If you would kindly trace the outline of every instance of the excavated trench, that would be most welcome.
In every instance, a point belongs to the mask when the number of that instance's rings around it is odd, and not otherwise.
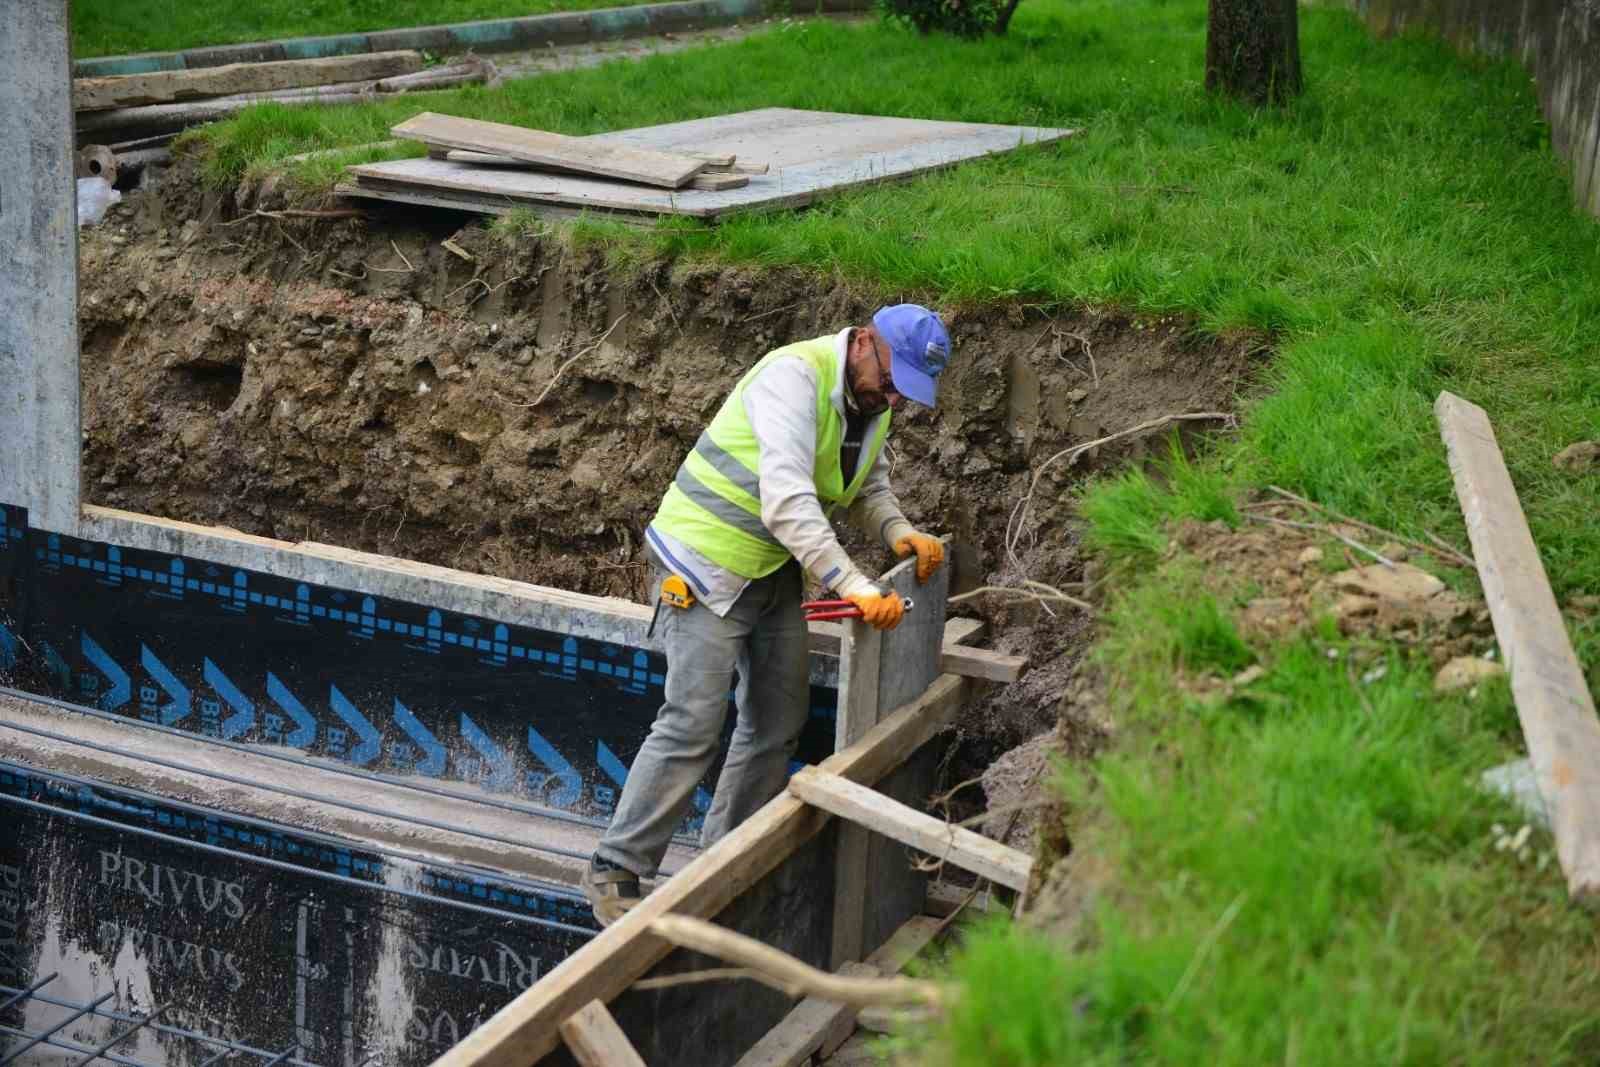
[[[81,240],[81,308],[85,495],[93,503],[295,541],[314,540],[590,593],[645,599],[642,531],[678,464],[739,374],[769,348],[865,321],[879,304],[918,296],[849,284],[828,271],[765,270],[664,257],[624,266],[552,234],[501,236],[476,218],[446,213],[386,213],[359,220],[261,216],[249,192],[206,193],[181,169],[155,189],[135,194]],[[1105,313],[1056,315],[1017,302],[944,310],[956,349],[936,411],[914,410],[895,421],[893,482],[912,521],[955,536],[958,590],[1028,578],[1058,585],[1082,579],[1083,564],[1071,511],[1071,489],[1088,471],[1138,459],[1165,446],[1163,434],[1131,438],[1052,469],[1037,488],[1019,573],[1004,549],[1006,524],[1036,465],[1059,450],[1171,413],[1231,408],[1264,350],[1253,339],[1201,340],[1181,322]],[[1033,672],[992,699],[969,735],[966,761],[975,767],[1054,724],[1088,628],[1082,618],[988,600],[968,603],[989,615],[998,648],[1030,656]],[[846,532],[870,570],[889,561]]]

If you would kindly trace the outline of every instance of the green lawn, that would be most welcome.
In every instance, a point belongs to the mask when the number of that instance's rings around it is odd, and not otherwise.
[[[71,8],[74,54],[79,58],[188,48],[304,36],[318,36],[541,14],[557,11],[621,6],[619,0],[246,0],[75,0]]]
[[[1027,0],[1006,39],[969,43],[869,26],[809,24],[722,47],[470,91],[326,112],[263,107],[201,136],[216,181],[305,149],[373,141],[419,107],[582,133],[772,105],[1083,128],[1080,138],[837,199],[813,210],[605,239],[753,263],[811,266],[939,300],[1105,305],[1190,317],[1201,331],[1262,330],[1278,349],[1267,389],[1245,409],[1242,431],[1195,467],[1101,482],[1084,501],[1091,539],[1120,571],[1098,658],[1112,677],[1119,744],[1066,779],[1077,847],[1102,862],[1109,880],[1076,953],[996,930],[954,965],[969,995],[917,1062],[1007,1065],[1070,1063],[1577,1063],[1600,1061],[1600,973],[1595,923],[1566,906],[1560,876],[1493,850],[1488,827],[1517,817],[1471,785],[1480,770],[1518,754],[1521,736],[1504,689],[1473,702],[1432,696],[1428,668],[1391,649],[1385,676],[1359,686],[1344,666],[1349,644],[1332,631],[1275,645],[1245,645],[1230,619],[1242,592],[1210,589],[1192,562],[1163,555],[1168,522],[1187,515],[1236,521],[1233,500],[1271,482],[1405,533],[1465,541],[1430,403],[1446,387],[1488,408],[1558,593],[1600,592],[1599,476],[1558,473],[1548,457],[1577,438],[1600,436],[1600,225],[1575,215],[1526,73],[1512,64],[1466,59],[1421,36],[1377,42],[1346,11],[1302,9],[1307,96],[1285,112],[1256,112],[1209,98],[1201,89],[1205,12],[1202,0]],[[1228,670],[1243,657],[1267,667],[1257,697],[1204,705],[1175,684],[1179,668]],[[1600,670],[1600,621],[1573,631],[1587,669]]]

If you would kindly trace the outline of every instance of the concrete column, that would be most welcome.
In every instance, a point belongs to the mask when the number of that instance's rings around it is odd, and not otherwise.
[[[74,536],[78,531],[80,496],[79,355],[77,320],[77,243],[68,0],[0,0],[0,200],[0,502],[27,507],[31,526]]]

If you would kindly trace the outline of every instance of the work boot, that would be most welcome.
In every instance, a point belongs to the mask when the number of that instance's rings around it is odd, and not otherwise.
[[[639,877],[631,871],[595,855],[582,874],[580,882],[584,894],[590,903],[595,917],[603,928],[612,924],[641,900]]]

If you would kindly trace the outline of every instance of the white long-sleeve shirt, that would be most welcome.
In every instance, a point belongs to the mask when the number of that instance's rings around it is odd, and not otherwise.
[[[846,597],[872,590],[874,582],[856,567],[839,542],[815,492],[815,464],[817,371],[799,356],[776,359],[748,382],[742,398],[746,416],[759,444],[759,481],[762,522],[770,532],[820,583]],[[652,525],[645,535],[661,562],[685,580],[698,599],[717,615],[725,615],[750,581],[720,566],[685,543]],[[848,515],[863,532],[879,538],[887,547],[913,530],[890,486],[887,462],[880,451]],[[828,397],[842,417],[846,412],[844,375],[850,328],[835,336],[839,370]],[[868,422],[863,439],[863,452],[876,431],[881,414]]]

